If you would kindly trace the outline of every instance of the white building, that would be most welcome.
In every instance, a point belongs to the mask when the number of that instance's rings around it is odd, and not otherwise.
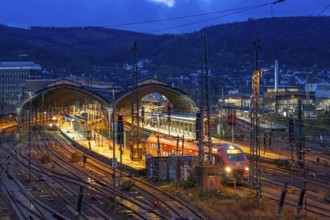
[[[330,83],[326,82],[321,82],[317,83],[307,83],[305,86],[305,90],[315,92],[315,104],[316,110],[322,110],[329,109],[330,107]]]

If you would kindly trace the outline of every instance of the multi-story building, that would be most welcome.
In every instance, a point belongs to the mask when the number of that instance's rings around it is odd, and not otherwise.
[[[315,113],[315,92],[299,90],[299,88],[295,86],[288,86],[284,87],[280,87],[276,93],[275,88],[267,88],[267,92],[263,93],[263,107],[268,110],[281,114],[285,116],[292,116],[298,114],[298,101],[301,100],[302,102],[302,107],[303,115],[308,116],[313,116]]]
[[[330,83],[328,82],[318,82],[316,83],[306,83],[305,88],[306,91],[310,91],[315,93],[315,104],[316,110],[320,110],[321,111],[330,109]]]
[[[20,102],[22,100],[26,97],[25,90],[25,81],[29,79],[33,79],[40,78],[41,72],[42,69],[40,65],[36,64],[33,62],[0,62],[0,92],[1,90],[0,99],[0,114],[8,114],[16,112],[16,108]]]

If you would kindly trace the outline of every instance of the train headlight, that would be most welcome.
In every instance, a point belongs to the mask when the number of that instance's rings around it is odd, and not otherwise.
[[[245,167],[245,171],[249,171],[249,167]]]
[[[225,171],[227,172],[231,172],[233,170],[229,167],[225,167]]]

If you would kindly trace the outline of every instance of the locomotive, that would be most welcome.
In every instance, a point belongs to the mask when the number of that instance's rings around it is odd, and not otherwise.
[[[249,174],[248,160],[245,154],[238,146],[230,144],[218,144],[212,143],[212,153],[211,160],[212,164],[218,165],[222,171],[222,175],[227,178],[235,178],[240,180],[244,179],[245,180],[248,178]],[[170,155],[178,155],[182,156],[185,155],[198,156],[199,147],[197,143],[193,141],[189,141],[183,142],[182,139],[167,135],[156,133],[150,135],[146,142],[146,153],[147,153],[155,157],[166,157]],[[208,147],[204,144],[204,160],[206,161],[208,157]]]

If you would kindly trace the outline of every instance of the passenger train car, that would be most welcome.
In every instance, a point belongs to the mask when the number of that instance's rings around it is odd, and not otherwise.
[[[236,112],[228,112],[226,115],[226,121],[228,125],[235,125],[236,123]]]
[[[212,163],[219,166],[221,168],[223,176],[228,177],[234,177],[238,179],[247,179],[249,175],[249,171],[248,162],[247,158],[243,151],[237,146],[228,144],[212,144]],[[150,154],[155,157],[166,157],[170,155],[187,155],[198,156],[198,143],[190,141],[185,142],[181,139],[171,136],[156,133],[151,135],[146,142],[146,153]],[[208,159],[208,147],[204,146],[204,160]]]
[[[59,122],[57,117],[55,116],[54,115],[51,119],[51,122],[49,124],[48,130],[53,131],[58,131],[59,127]]]

